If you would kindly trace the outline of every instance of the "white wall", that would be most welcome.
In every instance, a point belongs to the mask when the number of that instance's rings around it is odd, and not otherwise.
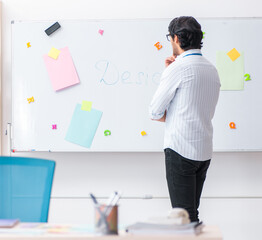
[[[120,224],[127,224],[151,215],[163,214],[169,210],[170,206],[165,179],[164,166],[164,155],[159,153],[42,153],[30,153],[22,155],[52,159],[57,162],[50,209],[49,221],[61,223],[93,223],[93,206],[87,194],[92,191],[103,199],[115,189],[122,189],[125,194],[120,207]],[[48,20],[71,19],[98,19],[127,18],[171,18],[181,15],[192,15],[196,17],[262,17],[262,2],[258,0],[198,0],[143,0],[92,0],[3,0],[3,47],[3,61],[2,106],[3,110],[2,129],[3,154],[8,156],[8,140],[4,134],[7,122],[11,122],[11,20]],[[262,178],[262,153],[215,153],[210,168],[203,195],[200,211],[201,217],[207,225],[214,224],[221,226],[225,240],[234,239],[242,240],[247,239],[262,239],[261,217],[262,211],[262,190],[261,186]],[[150,200],[142,199],[145,194],[152,194],[154,198]]]

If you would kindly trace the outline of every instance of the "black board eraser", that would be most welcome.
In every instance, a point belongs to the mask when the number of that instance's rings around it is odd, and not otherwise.
[[[51,26],[45,30],[46,34],[49,36],[50,35],[54,32],[61,27],[59,23],[57,22],[55,23]]]

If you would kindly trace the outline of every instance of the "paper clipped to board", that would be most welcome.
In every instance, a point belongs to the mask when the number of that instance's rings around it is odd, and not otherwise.
[[[230,59],[225,51],[218,51],[216,54],[216,66],[219,74],[221,85],[220,91],[221,90],[243,90],[244,88],[244,56],[243,52],[234,62]]]
[[[51,83],[54,90],[57,91],[74,85],[80,83],[79,78],[77,73],[70,53],[68,47],[67,47],[60,49],[60,53],[58,58],[56,60],[48,56],[48,54],[47,54],[43,56],[44,60]]]
[[[98,127],[102,116],[102,112],[93,108],[89,111],[85,111],[81,110],[81,104],[77,104],[71,120],[71,122],[66,135],[65,140],[78,145],[88,148],[90,148],[92,144],[94,138]]]

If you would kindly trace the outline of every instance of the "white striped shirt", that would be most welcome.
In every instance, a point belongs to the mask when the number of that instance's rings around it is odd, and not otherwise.
[[[211,121],[214,115],[215,109],[218,99],[220,88],[220,80],[216,68],[206,59],[200,55],[190,55],[193,54],[201,54],[201,49],[192,49],[181,53],[164,71],[161,78],[160,84],[154,96],[150,106],[150,113],[151,119],[160,119],[167,111],[165,126],[164,148],[170,148],[186,158],[201,161],[211,159],[213,150],[212,137],[213,139],[213,129]]]

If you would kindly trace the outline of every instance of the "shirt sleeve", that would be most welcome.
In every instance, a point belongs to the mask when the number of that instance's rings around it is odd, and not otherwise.
[[[175,93],[180,84],[181,81],[180,72],[177,68],[172,68],[171,70],[168,66],[164,71],[161,77],[160,85],[154,95],[149,108],[149,114],[151,119],[156,120],[161,119],[164,115],[164,114],[175,95]]]

